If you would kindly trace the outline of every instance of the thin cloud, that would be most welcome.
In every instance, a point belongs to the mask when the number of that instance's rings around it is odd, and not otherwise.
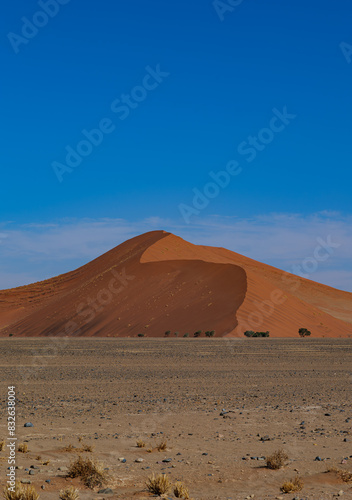
[[[23,225],[16,225],[12,223],[2,224],[0,236],[0,254],[4,269],[0,269],[0,288],[6,288],[44,279],[73,269],[93,259],[126,240],[146,231],[161,229],[172,232],[196,244],[224,247],[249,257],[285,270],[292,271],[294,265],[299,265],[313,254],[318,238],[325,239],[329,237],[339,246],[328,260],[319,264],[319,269],[309,278],[334,287],[352,291],[352,265],[350,256],[352,255],[352,216],[328,211],[308,215],[277,213],[254,216],[248,218],[213,216],[199,220],[191,226],[153,216],[141,221],[131,222],[121,219],[70,219],[45,223],[34,223]]]

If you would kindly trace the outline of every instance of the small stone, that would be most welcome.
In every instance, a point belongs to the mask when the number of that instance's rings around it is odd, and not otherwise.
[[[166,458],[168,459],[163,459],[162,462],[167,463],[171,462],[173,460],[170,458]]]
[[[34,425],[30,422],[28,422],[24,424],[24,427],[34,427]]]
[[[145,459],[139,458],[138,458],[134,461],[137,463],[142,463],[144,460]]]
[[[98,491],[98,494],[112,494],[113,492],[114,491],[110,488],[104,488],[106,489],[102,489]]]
[[[322,461],[323,459],[321,457],[317,456],[315,459],[315,461]]]
[[[338,492],[338,496],[343,496],[344,494],[343,490],[341,490]]]
[[[33,475],[36,474],[36,471],[32,469],[29,471],[29,475]]]
[[[20,481],[22,482],[20,483],[25,484],[31,484],[31,481],[26,479],[24,479]]]
[[[49,484],[52,482],[50,481],[52,480],[48,479],[44,481]]]

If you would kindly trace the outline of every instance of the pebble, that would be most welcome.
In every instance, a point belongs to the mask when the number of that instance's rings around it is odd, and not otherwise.
[[[144,460],[145,459],[139,458],[138,458],[134,461],[137,463],[142,463]]]
[[[24,424],[24,427],[34,427],[34,425],[30,422],[28,422]]]
[[[106,489],[102,489],[98,491],[98,494],[112,494],[113,492],[114,491],[110,488],[104,488]]]
[[[24,479],[20,481],[22,482],[20,483],[25,484],[31,484],[31,481],[26,479]]]

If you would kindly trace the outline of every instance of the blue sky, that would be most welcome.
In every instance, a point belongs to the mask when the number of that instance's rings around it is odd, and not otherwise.
[[[163,228],[199,243],[226,247],[285,269],[310,256],[319,237],[335,236],[341,246],[310,278],[352,291],[351,238],[351,166],[352,66],[340,47],[341,41],[352,45],[352,6],[349,0],[296,2],[245,0],[170,2],[151,0],[87,2],[80,0],[5,1],[0,22],[1,50],[5,70],[1,78],[3,127],[2,138],[0,253],[0,288],[18,285],[73,269],[131,236],[147,230]],[[232,166],[232,173],[219,174]]]

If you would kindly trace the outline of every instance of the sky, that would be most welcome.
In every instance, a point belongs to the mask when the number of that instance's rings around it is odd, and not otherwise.
[[[3,124],[1,138],[0,289],[26,284],[72,270],[131,237],[155,229],[168,230],[195,243],[224,247],[296,274],[299,267],[311,279],[352,292],[352,211],[351,180],[352,151],[351,130],[352,102],[352,5],[349,0],[331,1],[230,0],[150,1],[6,0],[0,22],[0,52],[4,69],[0,82]],[[328,259],[311,266],[307,265],[321,239],[334,243]]]

